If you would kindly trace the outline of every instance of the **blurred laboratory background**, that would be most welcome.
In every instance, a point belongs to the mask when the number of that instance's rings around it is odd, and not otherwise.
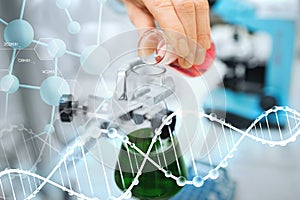
[[[119,0],[54,0],[50,1],[36,0],[0,0],[0,177],[0,199],[101,199],[112,199],[121,196],[123,192],[115,185],[114,172],[121,142],[98,137],[93,128],[94,121],[86,118],[85,114],[101,102],[96,95],[107,98],[112,96],[119,74],[119,69],[133,65],[135,61],[138,35],[128,17],[125,8]],[[234,152],[219,171],[216,180],[212,175],[201,188],[186,184],[181,191],[170,199],[239,200],[266,200],[299,199],[300,161],[297,156],[300,149],[299,137],[296,141],[281,145],[264,144],[250,137],[243,137],[240,132],[256,135],[247,129],[261,114],[275,106],[288,106],[296,111],[300,111],[300,13],[300,2],[296,0],[210,0],[211,36],[216,48],[216,59],[211,69],[198,79],[186,77],[177,72],[167,69],[169,75],[174,77],[177,96],[186,100],[180,100],[183,106],[194,106],[208,115],[215,113],[218,118],[242,131],[230,133],[232,129],[224,131],[224,126],[210,125],[215,121],[206,119],[207,128],[197,135],[199,130],[194,127],[188,127],[189,136],[195,138],[195,142],[192,146],[184,134],[178,136],[178,140],[184,155],[190,180],[195,175],[193,171],[198,165],[212,167],[210,149],[220,150],[225,132],[231,134],[233,144]],[[291,128],[285,117],[272,118],[266,123],[260,123],[260,130],[272,139],[272,133],[280,131],[281,141],[290,137],[281,134],[281,130],[289,129],[298,134],[299,118],[295,111],[293,120],[295,127]],[[17,48],[8,42],[9,35],[13,35],[17,38],[20,30],[17,26],[8,31],[7,28],[14,19],[20,19],[25,30],[23,39],[27,37],[32,26],[34,35],[29,44]],[[62,115],[61,105],[78,109],[77,115],[73,114]],[[81,145],[74,147],[86,132],[92,133],[92,139]],[[193,125],[193,120],[178,118],[177,123],[181,122]],[[198,157],[199,161],[189,152],[206,151]],[[65,96],[67,104],[62,104],[61,95],[68,93],[73,97]],[[212,140],[206,145],[199,136]],[[84,124],[88,124],[88,131],[82,129]],[[124,199],[136,199],[127,194]],[[227,144],[226,152],[232,154]],[[80,105],[74,105],[74,99],[78,101]],[[90,111],[96,115],[98,111]],[[219,161],[212,164],[219,165]]]

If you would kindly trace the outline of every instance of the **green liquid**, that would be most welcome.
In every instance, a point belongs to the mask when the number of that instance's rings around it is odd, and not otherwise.
[[[131,191],[132,195],[140,199],[168,199],[176,194],[182,187],[178,186],[175,180],[166,177],[164,173],[159,170],[151,163],[147,160],[140,176],[138,185],[134,186]],[[161,144],[159,140],[157,140],[153,147],[149,156],[151,158],[157,163],[165,169],[171,171],[176,177],[181,176],[187,177],[187,170],[183,158],[181,154],[179,145],[174,136],[173,135],[174,143],[174,148],[170,138],[164,139]],[[131,147],[123,144],[120,151],[118,161],[115,172],[115,181],[118,187],[122,190],[126,190],[132,183],[144,158]],[[153,135],[151,129],[141,129],[131,133],[128,136],[131,142],[132,142],[145,153],[147,150],[152,140]],[[175,151],[177,156],[178,156],[176,161]]]

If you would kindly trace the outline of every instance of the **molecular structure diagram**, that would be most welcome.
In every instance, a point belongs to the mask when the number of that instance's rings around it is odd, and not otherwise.
[[[8,120],[9,96],[22,89],[38,90],[41,98],[46,104],[52,107],[50,121],[45,127],[43,132],[35,134],[33,137],[38,137],[42,135],[52,135],[55,131],[55,126],[54,128],[56,109],[63,94],[70,94],[70,87],[67,81],[63,77],[58,75],[59,66],[58,65],[58,60],[65,55],[69,55],[79,59],[79,61],[87,73],[94,74],[99,74],[98,66],[96,66],[89,64],[84,64],[87,58],[90,54],[100,43],[100,37],[103,5],[105,0],[94,1],[99,4],[99,11],[97,40],[97,44],[88,47],[80,54],[68,50],[64,41],[60,39],[50,39],[49,43],[34,39],[35,31],[30,22],[24,19],[24,13],[26,9],[26,4],[29,3],[25,0],[22,0],[20,13],[18,18],[11,21],[6,21],[0,17],[0,24],[5,26],[3,34],[4,40],[4,47],[9,47],[12,51],[9,68],[6,75],[0,78],[0,92],[5,94],[5,101],[4,120],[7,124]],[[25,49],[35,43],[34,52],[39,48],[45,48],[48,54],[54,62],[54,75],[46,78],[40,86],[32,85],[21,83],[19,78],[13,74],[17,53]],[[81,26],[78,22],[73,20],[68,8],[72,5],[72,0],[58,0],[55,1],[57,8],[64,11],[69,21],[67,28],[69,35],[77,35],[81,30]],[[44,148],[43,148],[36,162],[32,168],[35,168],[43,153]],[[24,63],[30,59],[23,59]],[[4,199],[6,196],[2,190]],[[13,198],[16,199],[15,193]],[[24,127],[20,129],[23,130]]]
[[[3,33],[5,42],[4,46],[8,46],[12,48],[11,62],[10,62],[8,74],[1,78],[0,83],[1,91],[6,93],[5,112],[5,119],[7,118],[9,95],[14,93],[23,88],[35,90],[39,90],[42,100],[47,104],[52,107],[52,111],[50,123],[45,127],[45,131],[50,133],[54,131],[53,123],[55,112],[55,107],[59,105],[59,100],[62,94],[70,94],[70,88],[66,80],[62,77],[58,75],[58,59],[67,54],[78,58],[83,67],[87,72],[96,74],[98,71],[95,66],[85,65],[84,63],[89,55],[100,42],[100,31],[102,15],[102,6],[104,2],[99,1],[100,6],[99,21],[99,27],[97,41],[97,45],[87,47],[81,54],[76,53],[68,50],[64,41],[60,39],[51,39],[48,44],[40,40],[34,40],[34,30],[30,23],[23,18],[26,5],[26,0],[23,0],[19,19],[17,19],[7,22],[0,18],[0,23],[5,24],[4,35]],[[13,75],[14,64],[17,52],[25,49],[33,43],[36,44],[36,47],[42,46],[42,47],[46,48],[48,53],[54,61],[54,75],[49,77],[43,81],[41,85],[37,86],[20,83],[19,78]],[[81,29],[80,24],[76,21],[73,20],[68,9],[72,2],[71,0],[57,0],[56,3],[58,9],[64,10],[69,20],[68,29],[69,34],[75,35],[79,33]]]
[[[99,129],[91,135],[77,139],[63,151],[59,153],[60,159],[45,177],[36,173],[35,169],[42,157],[45,148],[39,149],[40,155],[31,168],[24,169],[21,167],[7,168],[0,172],[0,194],[3,198],[10,197],[14,199],[31,199],[37,196],[47,183],[79,199],[130,199],[132,195],[131,190],[139,184],[139,180],[146,162],[150,162],[157,169],[165,174],[166,178],[173,179],[178,186],[192,185],[196,187],[202,187],[207,179],[216,180],[219,176],[219,169],[228,167],[228,160],[232,158],[239,145],[247,137],[269,147],[279,146],[285,146],[289,143],[294,142],[300,133],[300,113],[288,107],[275,107],[261,114],[246,130],[241,130],[227,123],[213,114],[209,115],[203,112],[199,112],[199,130],[204,133],[210,128],[212,134],[218,139],[214,145],[214,152],[209,148],[206,142],[208,136],[202,134],[200,140],[204,141],[204,153],[203,160],[207,161],[210,167],[208,171],[200,175],[199,170],[196,166],[195,159],[191,159],[196,176],[189,180],[183,176],[175,176],[171,171],[164,168],[149,156],[154,145],[158,140],[164,126],[168,126],[172,121],[172,117],[183,115],[179,110],[165,117],[158,129],[156,129],[154,136],[146,152],[141,151],[129,138],[113,128],[107,129]],[[48,43],[34,39],[34,30],[29,21],[24,20],[24,13],[27,1],[22,0],[19,18],[8,22],[0,17],[0,23],[4,25],[4,34],[5,45],[10,47],[12,51],[8,73],[0,79],[0,92],[5,94],[5,104],[4,119],[7,121],[9,100],[9,95],[13,94],[22,89],[38,90],[43,101],[52,108],[50,121],[45,127],[43,133],[35,133],[22,125],[12,125],[0,131],[0,139],[13,132],[26,132],[31,140],[56,132],[55,123],[60,120],[56,110],[59,105],[61,96],[65,94],[70,94],[71,90],[67,81],[62,77],[58,75],[58,60],[66,54],[78,58],[81,65],[85,72],[89,74],[99,74],[102,70],[96,65],[87,61],[91,53],[100,46],[100,35],[102,16],[102,8],[105,1],[99,0],[99,14],[98,23],[97,44],[87,47],[81,54],[68,50],[64,41],[60,39],[51,39]],[[98,168],[102,170],[101,182],[107,186],[99,195],[93,185],[94,181],[93,170],[89,170],[88,161],[85,149],[90,137],[97,139],[103,137],[112,144],[119,142],[125,144],[143,156],[143,161],[130,186],[120,193],[113,194],[108,178],[105,161],[101,160]],[[23,51],[33,43],[46,49],[54,61],[54,75],[47,78],[38,86],[21,83],[18,77],[13,74],[15,60],[18,51]],[[80,24],[73,20],[68,9],[72,2],[71,0],[56,0],[56,8],[64,10],[69,20],[67,28],[70,35],[77,35],[81,30]],[[88,180],[82,181],[79,176],[80,172],[76,168],[76,157],[83,161],[83,168]],[[268,120],[275,120],[276,130],[271,133]],[[197,153],[190,144],[188,148],[189,156],[193,158]],[[14,188],[14,184],[20,184],[22,189],[21,195],[17,195]],[[83,126],[76,128],[72,127],[74,132],[82,132],[88,128]],[[99,147],[98,154],[102,160],[103,151]],[[24,145],[27,149],[28,139],[24,138]],[[280,128],[282,123],[287,124],[285,129]],[[75,170],[69,170],[69,161]],[[264,124],[268,125],[266,129],[262,128]],[[82,185],[87,185],[88,189],[84,189]],[[75,177],[75,184],[70,180]],[[107,58],[103,49],[103,57]],[[203,120],[211,125],[204,124]],[[19,178],[20,182],[14,180]],[[195,147],[199,144],[195,142]],[[5,185],[1,182],[9,183]],[[11,189],[6,190],[7,186]],[[55,175],[59,177],[54,179]]]

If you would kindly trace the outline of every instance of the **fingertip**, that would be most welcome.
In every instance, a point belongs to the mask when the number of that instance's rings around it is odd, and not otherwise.
[[[206,54],[206,50],[204,48],[198,47],[196,51],[195,60],[195,62],[193,63],[198,65],[203,63],[205,59]]]
[[[188,60],[183,58],[179,58],[178,61],[179,64],[182,68],[187,69],[191,68],[192,67],[192,63],[188,61]]]
[[[184,57],[188,56],[189,52],[190,54],[189,46],[186,39],[183,37],[181,38],[179,38],[177,44],[177,48],[178,50],[180,55],[178,56]]]
[[[198,41],[199,47],[197,48],[201,48],[206,49],[206,50],[210,48],[211,44],[210,37],[210,35],[200,35],[202,36],[198,36]]]

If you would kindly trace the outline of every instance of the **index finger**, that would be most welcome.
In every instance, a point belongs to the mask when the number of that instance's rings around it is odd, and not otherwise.
[[[166,34],[172,46],[176,51],[179,55],[180,57],[184,57],[188,55],[189,51],[189,49],[187,41],[185,37],[185,31],[183,25],[182,25],[180,20],[177,15],[172,2],[171,0],[144,0],[144,3],[147,8],[157,21],[161,28],[166,31]]]

